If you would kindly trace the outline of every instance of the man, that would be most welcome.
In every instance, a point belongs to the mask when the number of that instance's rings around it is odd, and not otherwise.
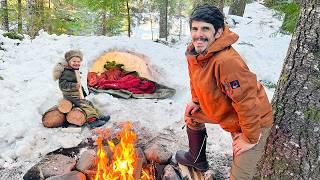
[[[179,151],[175,154],[177,162],[184,165],[193,167],[201,171],[206,171],[209,167],[205,153],[206,147],[206,129],[204,123],[211,123],[218,124],[225,130],[231,133],[233,141],[233,161],[231,167],[230,179],[251,179],[255,173],[257,163],[264,151],[264,147],[273,122],[272,110],[266,94],[261,84],[257,82],[256,75],[251,72],[239,54],[230,46],[238,40],[238,35],[230,31],[228,27],[224,24],[224,18],[222,13],[216,7],[206,4],[196,7],[193,11],[190,18],[190,26],[192,42],[188,47],[186,53],[190,79],[190,85],[192,100],[186,107],[185,114],[185,121],[187,125],[187,131],[189,142],[189,152]]]

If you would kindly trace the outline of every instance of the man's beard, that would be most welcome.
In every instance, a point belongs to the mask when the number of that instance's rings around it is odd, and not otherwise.
[[[200,37],[198,38],[194,38],[193,41],[194,42],[198,41],[207,42],[209,41],[209,39],[205,37]],[[195,45],[195,50],[197,53],[201,53],[204,52],[207,47],[196,47]]]
[[[195,50],[198,54],[203,53],[206,49],[206,47],[195,47]]]

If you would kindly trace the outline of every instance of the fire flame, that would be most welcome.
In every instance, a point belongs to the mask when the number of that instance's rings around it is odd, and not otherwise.
[[[142,169],[140,177],[135,177],[137,172],[135,172],[135,167],[138,160],[138,157],[135,146],[135,142],[137,138],[136,134],[132,131],[132,124],[129,122],[124,125],[122,130],[119,134],[119,138],[120,142],[116,144],[112,141],[107,141],[108,146],[111,152],[112,153],[106,153],[105,148],[103,144],[103,137],[99,137],[96,141],[98,146],[97,153],[97,169],[95,177],[95,180],[133,180],[137,179],[146,180],[152,180],[154,179],[149,169]]]

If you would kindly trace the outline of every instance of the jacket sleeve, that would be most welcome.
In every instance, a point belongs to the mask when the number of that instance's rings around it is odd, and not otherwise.
[[[70,77],[68,77],[67,73],[63,72],[60,78],[59,79],[59,86],[62,91],[77,91],[76,84],[77,86],[77,83],[72,81],[71,81]]]
[[[230,60],[225,62],[221,66],[220,82],[224,88],[226,94],[232,101],[232,105],[236,112],[237,112],[242,133],[242,138],[247,142],[252,144],[257,143],[260,137],[261,129],[260,125],[259,104],[259,100],[257,96],[257,90],[258,92],[256,74],[252,73],[241,59],[237,59],[235,60]]]
[[[189,60],[188,63],[188,69],[190,81],[190,88],[191,92],[192,100],[194,103],[199,103],[198,97],[197,96],[193,87],[191,74]]]

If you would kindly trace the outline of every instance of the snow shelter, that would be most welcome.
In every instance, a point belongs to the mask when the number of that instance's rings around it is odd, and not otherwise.
[[[144,55],[130,51],[124,50],[109,50],[96,59],[93,64],[88,74],[88,87],[91,92],[98,93],[108,93],[117,97],[126,98],[137,98],[158,99],[162,99],[171,97],[175,94],[175,90],[164,85],[159,84],[155,81],[156,77],[153,77],[152,72],[149,67],[149,59]]]

